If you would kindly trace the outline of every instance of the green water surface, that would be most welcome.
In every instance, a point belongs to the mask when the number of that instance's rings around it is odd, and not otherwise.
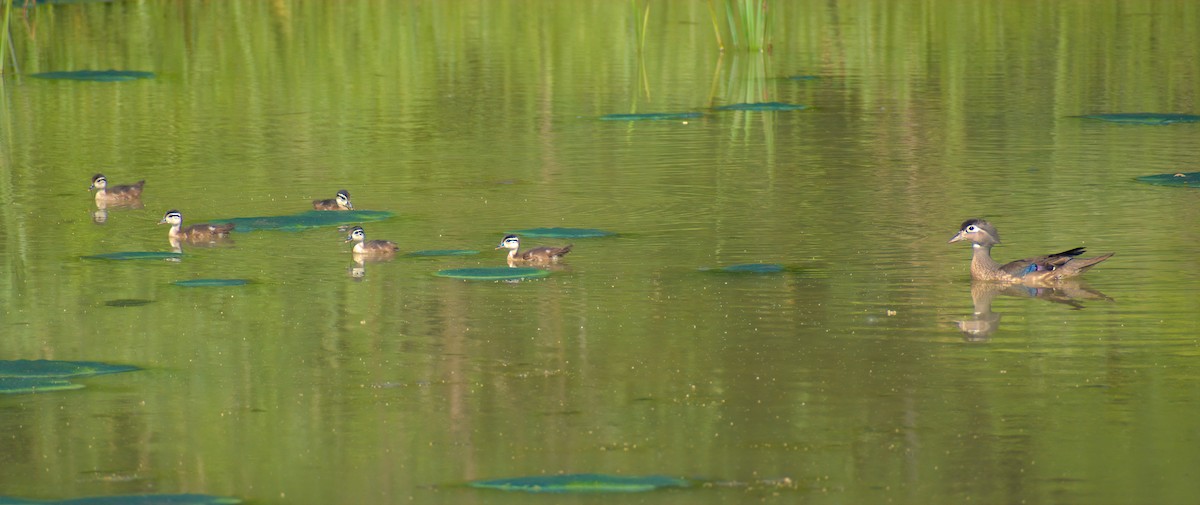
[[[670,477],[718,484],[619,496],[622,503],[1179,504],[1199,502],[1200,262],[1196,192],[1136,182],[1140,175],[1196,172],[1200,125],[1141,126],[1081,120],[1079,115],[1146,111],[1196,115],[1200,73],[1200,4],[1186,0],[772,2],[770,53],[718,49],[706,2],[650,2],[649,15],[613,0],[317,1],[184,1],[45,5],[13,12],[13,39],[21,70],[4,76],[0,116],[0,360],[41,359],[129,364],[141,371],[89,379],[81,391],[0,396],[0,494],[38,500],[159,493],[228,496],[256,504],[553,503],[610,503],[613,496],[534,496],[467,487],[461,483],[511,477],[591,474]],[[355,257],[338,226],[235,234],[222,245],[169,243],[161,215],[178,208],[194,223],[248,216],[292,216],[344,187],[356,207],[395,214],[364,225],[368,239],[397,242],[396,258]],[[994,255],[1004,261],[1079,247],[1117,254],[1088,273],[1083,284],[1048,289],[994,289],[970,285],[968,245],[946,243],[966,218],[987,217],[1004,236]],[[554,227],[611,230],[606,238],[522,237],[522,247],[575,245],[546,278],[519,282],[464,282],[434,276],[441,269],[508,267],[496,244],[507,231]],[[603,115],[701,111],[739,102],[805,104],[803,112],[721,111],[684,121],[599,121]],[[147,179],[140,205],[110,206],[100,220],[87,181],[100,171],[117,185]],[[155,78],[113,83],[28,78],[34,73],[86,68],[152,71]],[[86,261],[79,258],[118,251],[176,252],[169,261]],[[248,287],[182,289],[173,283],[190,279],[253,279]],[[414,261],[409,252],[452,249],[481,253]],[[715,273],[735,265],[779,265],[773,272]],[[112,300],[154,300],[139,306],[107,306]]]

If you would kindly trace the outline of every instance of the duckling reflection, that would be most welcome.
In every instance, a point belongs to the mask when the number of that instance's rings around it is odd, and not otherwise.
[[[360,281],[364,279],[366,274],[365,269],[365,263],[363,257],[355,255],[354,259],[354,263],[348,270],[348,274],[353,280]]]
[[[99,198],[95,199],[96,210],[92,212],[92,219],[95,224],[105,224],[108,218],[108,208],[142,209],[144,206],[140,198],[135,197],[131,199],[121,199],[115,200],[103,198]]]
[[[1001,314],[992,312],[991,305],[997,294],[1021,298],[1035,298],[1057,303],[1069,305],[1073,310],[1080,310],[1084,308],[1083,300],[1096,300],[1113,301],[1103,293],[1076,282],[1060,282],[1052,286],[1035,287],[1018,284],[1000,284],[989,282],[972,282],[971,293],[974,310],[970,319],[955,321],[967,341],[987,341],[999,327]]]

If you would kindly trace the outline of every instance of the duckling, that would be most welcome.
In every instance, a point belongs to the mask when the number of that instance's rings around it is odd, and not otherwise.
[[[978,280],[1035,285],[1055,282],[1082,274],[1097,264],[1111,257],[1113,252],[1090,258],[1078,258],[1086,251],[1082,247],[1048,255],[1028,258],[1014,261],[1002,265],[990,257],[990,249],[1000,243],[999,233],[993,225],[982,219],[970,219],[962,223],[959,232],[948,242],[952,243],[968,239],[972,244],[973,255],[970,269],[973,279]]]
[[[145,180],[141,180],[134,184],[130,185],[120,185],[108,187],[106,177],[102,174],[96,174],[92,177],[92,181],[89,191],[98,189],[95,195],[95,199],[98,203],[107,202],[133,201],[139,199],[144,187]]]
[[[557,263],[560,259],[571,251],[573,244],[560,247],[539,247],[525,251],[519,251],[519,238],[515,235],[510,234],[504,237],[496,249],[509,249],[507,259],[510,264],[517,263]]]
[[[346,239],[346,242],[355,242],[352,251],[355,255],[384,256],[393,256],[399,249],[396,243],[384,240],[373,240],[369,241],[365,240],[365,233],[362,227],[356,226],[351,229],[350,233]]]
[[[194,242],[215,241],[226,238],[235,227],[235,223],[215,224],[197,224],[182,228],[182,214],[177,210],[169,210],[158,224],[170,224],[171,227],[168,234],[169,240]]]
[[[313,201],[313,208],[316,210],[327,210],[331,211],[344,210],[352,210],[353,206],[350,201],[350,196],[347,190],[343,189],[338,191],[334,199],[316,200]]]

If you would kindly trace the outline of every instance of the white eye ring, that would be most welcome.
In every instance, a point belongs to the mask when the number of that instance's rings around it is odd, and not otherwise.
[[[967,232],[975,232],[979,230],[977,226],[975,225],[969,225],[966,229]]]

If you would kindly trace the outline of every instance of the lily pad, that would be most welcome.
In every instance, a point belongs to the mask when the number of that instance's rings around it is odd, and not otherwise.
[[[406,256],[417,257],[429,257],[452,256],[462,256],[479,254],[480,251],[474,250],[462,250],[449,249],[445,250],[424,250],[407,253]]]
[[[615,233],[597,229],[583,228],[573,228],[551,227],[549,228],[536,228],[506,232],[507,233],[517,234],[533,238],[562,238],[566,239],[587,238],[603,237],[616,235]]]
[[[477,488],[534,493],[621,493],[644,492],[667,488],[686,488],[692,486],[694,482],[684,479],[662,476],[620,476],[597,474],[570,474],[566,475],[538,476],[476,481],[470,482],[468,486]]]
[[[723,111],[793,111],[806,109],[807,105],[785,103],[781,102],[760,102],[758,103],[743,103],[733,104],[716,107],[713,109]]]
[[[386,211],[356,210],[338,211],[323,211],[311,210],[292,215],[237,218],[218,220],[208,220],[212,224],[235,223],[235,232],[243,232],[267,230],[297,231],[319,227],[339,226],[369,222],[378,221],[392,217],[394,213]]]
[[[0,505],[229,505],[241,503],[241,499],[199,494],[144,494],[142,495],[121,495],[88,497],[59,500],[36,500],[11,497],[0,497]]]
[[[183,257],[181,253],[171,252],[143,251],[127,251],[123,252],[115,252],[81,257],[84,259],[101,260],[140,260],[153,259],[157,260],[166,259],[175,259]]]
[[[1080,118],[1127,124],[1158,125],[1163,125],[1175,123],[1191,123],[1200,122],[1200,115],[1168,113],[1115,113],[1111,114],[1098,114],[1075,116]]]
[[[807,81],[818,80],[820,77],[816,75],[794,75],[788,77],[789,80],[798,81]]]
[[[231,279],[209,278],[203,278],[201,279],[196,279],[176,281],[173,284],[184,287],[218,287],[241,286],[251,283],[246,279]]]
[[[645,113],[623,114],[608,114],[600,117],[601,120],[612,121],[628,121],[651,120],[677,120],[698,118],[703,117],[703,113],[697,112],[688,112],[684,113]]]
[[[156,77],[153,72],[121,70],[78,70],[76,71],[61,71],[37,73],[31,75],[34,77],[46,79],[115,82],[131,81],[141,79],[150,79]]]
[[[142,299],[115,299],[103,302],[106,306],[115,307],[132,307],[143,306],[152,303],[152,300]]]
[[[706,270],[711,272],[724,273],[777,273],[785,271],[785,267],[778,264],[753,263],[751,264],[741,264],[733,265],[721,268]]]
[[[549,271],[530,267],[486,267],[482,268],[467,268],[443,270],[436,273],[436,276],[468,280],[485,280],[489,281],[544,277],[549,275]]]
[[[1200,188],[1200,172],[1192,172],[1188,173],[1170,173],[1136,177],[1136,181],[1150,184],[1166,186],[1193,187]]]
[[[116,365],[99,362],[76,361],[38,360],[0,360],[0,378],[8,377],[19,378],[64,378],[126,372],[139,370],[137,366],[123,365]]]
[[[80,389],[85,385],[73,383],[64,379],[25,377],[0,377],[0,394],[13,394],[47,392]],[[0,498],[0,503],[4,503]]]

